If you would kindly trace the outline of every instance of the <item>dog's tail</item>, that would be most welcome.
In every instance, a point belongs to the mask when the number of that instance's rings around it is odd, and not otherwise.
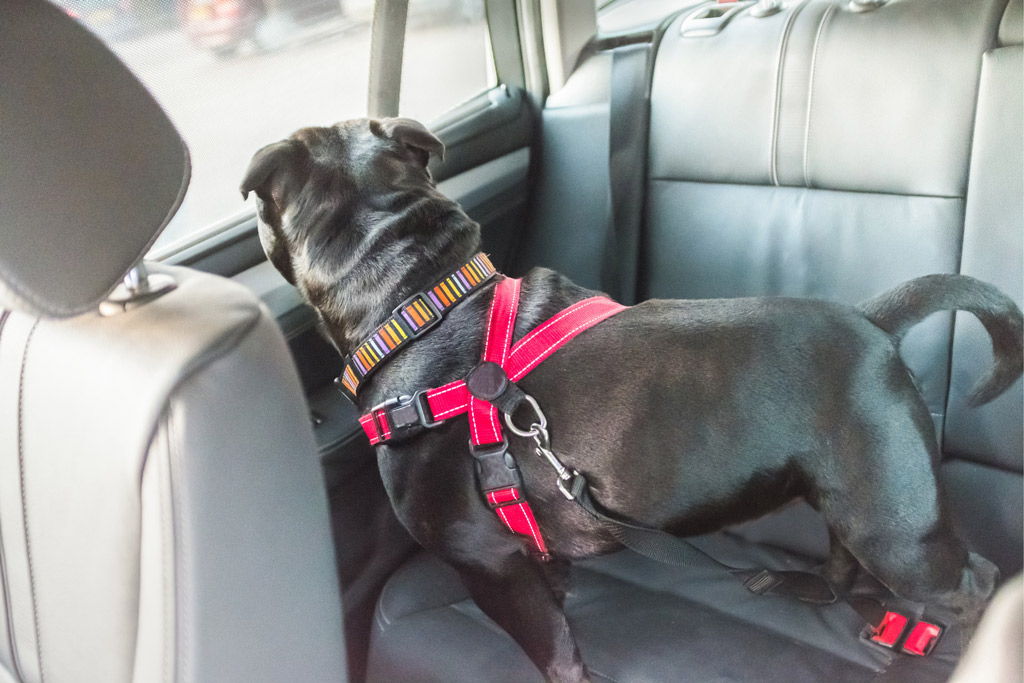
[[[993,286],[968,276],[952,274],[936,274],[913,279],[858,305],[857,309],[874,324],[892,336],[898,343],[909,329],[934,312],[948,310],[963,310],[974,314],[985,327],[992,339],[994,364],[990,373],[974,387],[967,398],[968,404],[974,406],[987,403],[1002,393],[1021,375],[1024,368],[1024,316],[1013,301]]]

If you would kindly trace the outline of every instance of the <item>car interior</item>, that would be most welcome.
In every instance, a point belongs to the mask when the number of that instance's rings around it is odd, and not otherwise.
[[[314,313],[266,259],[259,242],[254,211],[169,245],[156,242],[198,183],[199,163],[190,188],[190,152],[161,98],[75,16],[46,0],[11,0],[0,5],[0,601],[0,683],[233,681],[522,682],[544,680],[520,648],[475,606],[452,569],[418,547],[393,514],[356,409],[333,383],[344,361],[319,332]],[[515,277],[542,265],[628,305],[651,298],[812,297],[852,304],[928,273],[963,273],[987,281],[1024,305],[1024,2],[1020,0],[611,0],[486,0],[484,13],[492,81],[486,89],[428,122],[447,150],[429,166],[436,181],[482,227],[484,249],[499,271]],[[625,550],[576,564],[564,607],[593,681],[933,682],[949,680],[962,656],[954,638],[940,639],[928,657],[913,656],[869,642],[859,615],[844,601],[823,606],[751,592],[725,572],[664,564]],[[1024,564],[1024,392],[1021,381],[985,407],[968,408],[964,397],[992,363],[990,337],[971,315],[938,313],[910,331],[901,349],[931,413],[942,456],[938,474],[965,543],[999,566],[1009,605],[985,623],[959,680],[1021,680],[1021,571]],[[799,501],[763,518],[696,539],[716,556],[739,566],[813,570],[828,554],[828,532],[812,506]],[[372,12],[364,116],[402,114],[403,44],[415,21],[408,1],[377,0]],[[997,660],[1011,663],[998,677],[976,673]],[[234,125],[261,118],[254,105]],[[417,78],[445,80],[440,70]]]

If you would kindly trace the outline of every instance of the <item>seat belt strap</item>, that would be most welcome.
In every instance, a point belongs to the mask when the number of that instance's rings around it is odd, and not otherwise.
[[[609,146],[609,174],[611,197],[611,219],[602,260],[602,285],[616,300],[629,304],[636,303],[637,268],[647,171],[647,155],[650,107],[650,64],[653,47],[648,42],[623,46],[612,51]]]
[[[620,543],[640,554],[661,563],[685,567],[728,571],[743,581],[748,590],[760,595],[769,594],[786,595],[816,604],[830,604],[838,598],[823,577],[813,573],[792,571],[776,571],[758,568],[738,568],[719,561],[692,543],[663,531],[629,522],[605,511],[592,498],[589,485],[583,475],[576,474],[571,486],[574,502],[592,517],[603,523],[605,527]]]

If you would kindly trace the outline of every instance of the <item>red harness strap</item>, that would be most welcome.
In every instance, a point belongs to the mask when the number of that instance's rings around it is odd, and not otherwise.
[[[585,330],[627,308],[605,297],[592,297],[570,306],[530,332],[513,346],[511,342],[519,299],[521,280],[505,278],[497,283],[489,315],[482,360],[496,363],[504,369],[510,381],[516,383],[567,342]],[[470,394],[463,379],[426,391],[426,398],[433,420],[440,421],[468,412],[472,443],[476,446],[501,443],[503,436],[497,410],[493,405]],[[532,511],[522,491],[516,486],[487,492],[487,501],[510,530],[529,538],[537,551],[544,554],[547,550]],[[385,408],[380,408],[360,418],[360,422],[372,445],[387,442],[392,435]]]
[[[496,363],[508,373],[507,364],[518,306],[521,283],[521,279],[504,279],[496,285],[490,309],[482,360]],[[477,446],[502,442],[503,437],[496,408],[486,401],[470,396],[469,403],[469,417],[472,443]]]

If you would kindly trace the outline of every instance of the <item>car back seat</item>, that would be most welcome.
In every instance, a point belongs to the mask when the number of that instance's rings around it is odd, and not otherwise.
[[[845,1],[806,0],[764,19],[742,11],[715,36],[682,35],[688,11],[667,27],[653,70],[647,191],[638,268],[638,297],[809,296],[854,303],[925,272],[962,272],[989,280],[1021,303],[1024,210],[1020,1],[896,0],[870,12],[853,12]],[[565,609],[597,680],[944,681],[957,655],[949,643],[927,659],[910,659],[858,642],[859,623],[845,604],[820,608],[747,594],[731,577],[672,569],[625,552],[581,564]],[[999,565],[1005,577],[1020,572],[1022,552],[1022,383],[983,409],[965,409],[962,397],[991,361],[988,339],[972,317],[937,314],[914,329],[902,347],[933,415],[943,454],[941,474],[966,542]],[[542,155],[534,218],[524,242],[521,266],[553,266],[586,286],[599,288],[609,223],[608,146],[611,54],[591,54],[544,109]],[[448,569],[424,555],[393,576],[380,601],[370,663],[371,680],[541,680],[519,649],[472,605]],[[734,563],[804,568],[827,553],[827,533],[818,515],[803,503],[710,539]]]

